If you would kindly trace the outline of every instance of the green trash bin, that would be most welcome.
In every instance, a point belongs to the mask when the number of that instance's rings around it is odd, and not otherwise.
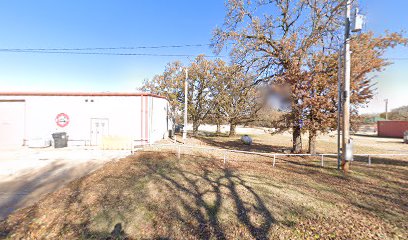
[[[67,144],[68,140],[66,132],[60,132],[56,133],[53,133],[52,136],[54,140],[54,148],[62,148],[67,147]]]

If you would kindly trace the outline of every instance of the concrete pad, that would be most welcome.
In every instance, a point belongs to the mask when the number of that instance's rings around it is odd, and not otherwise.
[[[6,217],[14,210],[31,205],[42,198],[43,196],[60,188],[65,184],[75,179],[83,176],[99,168],[109,161],[114,161],[129,155],[131,151],[103,150],[81,147],[71,147],[60,149],[49,148],[39,149],[22,148],[12,149],[0,149],[0,220]]]

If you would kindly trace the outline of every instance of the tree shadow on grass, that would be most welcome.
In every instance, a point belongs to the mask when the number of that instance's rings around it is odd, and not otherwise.
[[[224,168],[220,161],[208,161],[208,158],[197,156],[190,162],[180,162],[171,153],[141,153],[118,165],[112,164],[86,177],[77,180],[33,206],[17,212],[0,225],[1,237],[15,236],[25,238],[28,232],[35,238],[58,237],[90,239],[130,239],[136,237],[155,239],[191,238],[210,239],[227,239],[232,235],[244,238],[267,239],[275,220],[264,202],[264,198],[233,168]]]
[[[182,169],[176,166],[172,167],[165,172],[158,170],[157,164],[150,161],[142,162],[148,167],[150,171],[156,173],[160,180],[171,192],[172,198],[174,197],[180,205],[182,209],[168,205],[168,213],[176,217],[178,221],[182,223],[197,236],[201,239],[227,239],[224,229],[227,223],[220,221],[220,213],[224,204],[228,201],[234,206],[228,210],[234,209],[234,215],[247,231],[253,239],[267,239],[269,232],[275,220],[263,201],[256,191],[251,187],[233,170],[216,163],[201,162],[197,167],[196,171]],[[255,215],[257,220],[253,220]]]
[[[395,166],[408,167],[408,156],[380,156],[373,154],[371,157],[371,162],[372,166],[379,165],[386,165]],[[368,165],[368,156],[362,156],[356,155],[355,154],[353,162],[354,161],[358,163],[367,163]],[[336,160],[338,156],[325,156],[325,159]]]
[[[276,222],[275,217],[285,215],[282,224],[292,228],[297,221],[289,217],[293,212],[300,216],[306,216],[309,210],[286,195],[275,191],[277,189],[286,188],[285,192],[330,204],[340,201],[357,208],[366,215],[367,210],[379,216],[383,215],[390,219],[394,219],[393,213],[402,220],[406,202],[403,198],[404,190],[400,186],[407,180],[403,175],[394,186],[386,187],[369,184],[362,177],[335,175],[335,169],[319,169],[288,162],[280,163],[272,170],[270,163],[257,158],[257,164],[237,162],[233,162],[223,165],[221,161],[202,155],[183,155],[179,161],[174,153],[143,152],[116,163],[112,163],[91,175],[73,182],[38,205],[14,215],[5,228],[0,227],[0,238],[19,231],[15,238],[28,238],[27,231],[36,239],[50,238],[50,233],[56,239],[129,239],[133,237],[145,239],[231,239],[235,238],[248,239],[266,239],[276,236],[272,228]],[[390,210],[383,210],[384,206]],[[99,215],[100,221],[96,220]]]
[[[274,152],[279,153],[286,152],[290,152],[290,148],[287,147],[282,145],[271,145],[256,143],[252,143],[252,145],[246,145],[242,143],[239,139],[224,141],[226,140],[219,140],[215,138],[202,137],[198,136],[196,138],[209,145],[215,147],[233,150],[248,151],[256,151],[266,153]]]

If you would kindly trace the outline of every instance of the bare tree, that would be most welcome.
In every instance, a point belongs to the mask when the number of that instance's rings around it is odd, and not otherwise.
[[[394,109],[390,112],[389,113],[389,119],[391,120],[395,120],[408,121],[408,106],[404,106]],[[385,113],[380,114],[385,116]]]

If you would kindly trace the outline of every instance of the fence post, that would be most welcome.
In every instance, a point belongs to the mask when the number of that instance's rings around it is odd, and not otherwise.
[[[177,155],[179,160],[181,157],[181,153],[180,152],[181,150],[179,144],[178,147],[178,154]]]
[[[276,159],[276,155],[272,155],[274,156],[273,161],[273,167],[275,167]]]
[[[368,155],[368,165],[371,165],[371,157],[372,156]]]
[[[321,166],[324,167],[324,156],[322,153],[321,158]]]

